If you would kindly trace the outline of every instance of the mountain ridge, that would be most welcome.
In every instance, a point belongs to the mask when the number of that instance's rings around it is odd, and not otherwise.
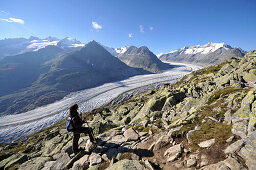
[[[1,115],[6,114],[17,113],[27,111],[43,105],[48,104],[62,98],[71,92],[93,87],[104,83],[124,79],[132,76],[149,73],[141,69],[131,68],[112,55],[99,44],[95,41],[91,41],[79,50],[66,52],[68,49],[55,46],[48,46],[37,51],[30,52],[14,56],[10,56],[0,60],[0,66],[2,65],[0,72],[4,83],[2,85],[0,91],[1,92],[0,103],[1,108],[0,111]],[[13,79],[11,83],[14,87],[10,90],[10,82],[9,80],[10,74]],[[19,62],[17,66],[12,62],[16,63],[23,58],[27,59]],[[53,50],[51,54],[46,50],[51,49]],[[28,74],[23,70],[28,70]],[[40,54],[40,56],[34,55],[35,54]],[[11,60],[15,57],[15,61]],[[47,60],[41,60],[45,58]],[[56,56],[59,52],[60,54]]]
[[[195,63],[204,64],[215,64],[220,63],[220,62],[232,57],[240,57],[244,56],[246,52],[241,49],[242,48],[236,47],[230,47],[232,46],[225,44],[227,43],[212,43],[210,42],[204,45],[186,46],[177,50],[172,51],[168,53],[162,54],[158,54],[158,58],[164,61],[175,62]]]
[[[171,69],[171,66],[168,64],[164,63],[158,59],[156,55],[149,50],[148,47],[144,46],[142,46],[138,48],[134,46],[129,46],[127,49],[123,50],[124,51],[117,56],[121,61],[132,67],[138,68],[142,68],[143,69],[154,73],[158,73],[168,69]]]

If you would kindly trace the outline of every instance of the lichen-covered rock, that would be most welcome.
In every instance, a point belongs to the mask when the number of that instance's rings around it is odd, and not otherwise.
[[[43,168],[45,163],[52,160],[52,158],[50,157],[38,157],[27,161],[20,165],[18,169],[21,170],[36,169],[34,170],[38,169],[42,169]]]
[[[241,121],[233,123],[232,128],[232,130],[231,130],[233,134],[240,136],[241,138],[245,138],[247,136],[247,132],[248,122],[247,120],[242,120],[244,121]]]
[[[249,170],[253,170],[256,169],[256,152],[251,150],[250,148],[243,147],[238,153],[245,161],[246,164],[249,169]]]
[[[58,136],[57,136],[53,138],[52,139],[45,142],[43,150],[43,156],[50,156],[55,154],[59,152],[60,152],[60,151],[65,144],[65,143],[62,142],[63,138],[64,137]]]
[[[244,141],[243,140],[239,140],[235,142],[227,147],[224,152],[226,153],[224,154],[231,154],[235,152],[239,151],[244,143]]]
[[[134,160],[130,160],[124,159],[126,160],[122,160],[115,163],[111,166],[108,168],[106,169],[109,170],[129,170],[127,169],[132,170],[143,170],[147,169],[138,162],[140,161]]]
[[[21,164],[26,161],[28,160],[28,159],[27,155],[26,155],[22,153],[18,153],[18,154],[13,155],[5,159],[0,162],[0,169],[8,169],[10,168],[14,165],[19,163],[20,164]]]
[[[52,169],[61,169],[59,170],[64,169],[65,169],[65,165],[67,164],[70,159],[69,155],[67,153],[63,153],[60,157],[61,158],[57,159],[51,168]]]

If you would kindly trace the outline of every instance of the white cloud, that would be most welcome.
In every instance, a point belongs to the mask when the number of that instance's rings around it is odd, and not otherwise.
[[[143,33],[144,33],[144,29],[143,25],[139,25],[140,32]]]
[[[24,20],[15,18],[10,18],[8,19],[0,19],[3,21],[11,23],[12,22],[23,24],[24,24]]]
[[[0,11],[0,12],[5,14],[9,14],[9,13],[3,10]]]
[[[92,27],[95,29],[102,29],[102,26],[97,23],[98,22],[92,21]]]
[[[155,27],[151,26],[148,28],[152,31],[154,28]]]
[[[133,34],[131,33],[129,33],[128,36],[130,38],[132,38]]]

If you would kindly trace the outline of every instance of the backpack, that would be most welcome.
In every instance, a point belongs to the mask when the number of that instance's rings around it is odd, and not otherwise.
[[[66,128],[68,132],[72,132],[74,128],[73,126],[73,122],[71,118],[69,117],[67,120],[66,124]]]

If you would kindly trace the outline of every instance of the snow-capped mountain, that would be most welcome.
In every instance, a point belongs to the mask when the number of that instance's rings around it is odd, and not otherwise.
[[[0,40],[0,58],[2,58],[6,56],[8,56],[20,54],[27,52],[34,51],[38,51],[38,50],[50,45],[57,46],[63,48],[72,48],[83,47],[85,44],[82,43],[73,38],[67,37],[63,39],[60,40],[54,37],[52,37],[50,36],[44,39],[40,39],[37,37],[35,37],[31,36],[31,37],[27,39],[25,38],[11,38]]]
[[[176,50],[170,52],[165,54],[161,53],[162,54],[157,55],[160,59],[164,61],[175,62],[195,63],[204,64],[212,64],[220,62],[228,58],[235,57],[240,57],[244,56],[246,52],[241,49],[242,48],[234,47],[230,47],[232,46],[225,44],[227,43],[214,43],[210,42],[204,45],[198,45],[186,47],[186,46],[180,49]]]
[[[106,50],[114,56],[117,56],[121,54],[125,53],[130,46],[126,46],[118,48],[113,48],[102,45]]]

